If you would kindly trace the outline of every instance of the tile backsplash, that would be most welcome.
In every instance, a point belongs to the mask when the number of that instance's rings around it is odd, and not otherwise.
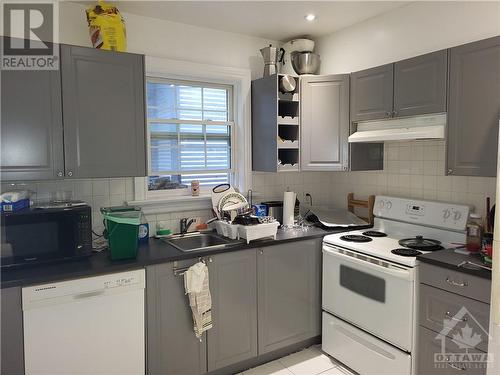
[[[253,172],[254,190],[260,193],[259,200],[282,198],[283,191],[289,189],[298,193],[299,199],[304,199],[304,193],[311,193],[315,205],[329,204],[339,207],[346,207],[347,193],[352,192],[359,197],[364,198],[371,194],[381,194],[431,200],[448,201],[472,206],[475,211],[485,217],[485,202],[488,195],[494,203],[496,187],[496,178],[489,177],[445,176],[445,145],[444,141],[424,140],[426,141],[389,142],[385,143],[384,162],[384,170],[380,171],[354,172],[319,172],[281,173],[280,174]]]
[[[364,172],[299,172],[271,173],[253,172],[254,203],[274,199],[282,199],[284,190],[296,191],[300,200],[304,200],[306,192],[311,194],[315,205],[331,205],[346,208],[347,193],[352,192],[362,198],[372,194],[382,194],[432,200],[449,201],[473,206],[476,212],[485,217],[485,200],[489,195],[494,203],[496,184],[496,178],[453,176],[445,176],[445,148],[444,141],[386,142],[384,156],[384,170]],[[73,191],[73,199],[82,199],[91,205],[93,209],[92,217],[94,230],[99,233],[103,231],[102,218],[98,208],[105,206],[121,205],[125,202],[134,199],[134,178],[101,178],[97,179],[27,182],[26,187],[36,193],[37,200],[49,199],[52,191]],[[211,210],[186,211],[151,214],[145,215],[153,234],[159,220],[174,232],[179,232],[179,221],[181,217],[200,218],[203,222],[212,217]],[[2,192],[9,189],[9,184],[2,183]]]

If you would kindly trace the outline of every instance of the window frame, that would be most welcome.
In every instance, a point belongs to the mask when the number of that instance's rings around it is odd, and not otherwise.
[[[250,68],[240,68],[188,61],[155,56],[145,56],[145,76],[156,76],[161,78],[229,84],[233,86],[235,132],[234,133],[235,141],[232,146],[234,151],[232,185],[242,191],[252,188],[251,145],[251,86],[252,74]],[[177,195],[167,193],[160,196],[153,196],[147,189],[147,177],[134,177],[134,199],[127,201],[129,205],[141,207],[146,214],[162,213],[191,210],[210,209],[211,205],[210,193],[202,191],[200,196],[196,197],[189,195],[191,189],[181,189],[188,191]]]
[[[165,175],[172,174],[176,175],[191,174],[216,173],[229,173],[229,183],[232,183],[234,171],[235,153],[235,148],[234,146],[236,138],[236,128],[234,118],[235,109],[234,104],[235,100],[234,95],[234,86],[230,84],[177,79],[172,79],[165,77],[160,77],[147,74],[145,78],[146,86],[148,82],[166,84],[183,85],[202,88],[202,93],[204,88],[211,88],[227,90],[227,109],[228,121],[198,120],[187,120],[154,118],[150,119],[146,113],[147,133],[147,169],[148,173],[147,182],[149,177],[156,174],[151,170],[151,132],[149,127],[150,123],[178,124],[179,125],[185,124],[190,125],[212,125],[229,126],[230,130],[230,168],[223,170],[196,170],[183,172],[181,171],[162,171],[156,172]],[[148,194],[155,196],[161,193],[174,194],[175,192],[179,193],[174,195],[187,195],[183,193],[190,188],[185,189],[156,190],[148,190]],[[210,190],[216,184],[201,186],[200,190]],[[205,132],[205,142],[207,140]]]

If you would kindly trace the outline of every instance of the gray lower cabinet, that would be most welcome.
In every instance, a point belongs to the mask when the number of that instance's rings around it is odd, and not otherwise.
[[[74,178],[105,177],[146,176],[146,167],[144,77],[144,56],[126,53],[120,53],[66,45],[61,45],[61,65],[64,126],[65,162],[66,176]]]
[[[447,158],[447,173],[453,175],[482,176],[496,176],[498,136],[500,113],[500,36],[450,48],[450,64],[448,117]]]
[[[417,348],[418,352],[418,357],[416,365],[416,375],[457,375],[461,374],[486,375],[486,369],[485,364],[477,363],[469,363],[457,362],[453,360],[453,354],[457,354],[464,353],[464,349],[459,346],[449,338],[441,336],[435,332],[423,327],[419,327],[417,334],[418,338]],[[470,355],[486,356],[485,352],[472,348],[467,350]],[[441,355],[442,353],[451,354],[450,356]]]
[[[22,306],[21,287],[8,288],[1,289],[0,293],[1,319],[1,355],[0,362],[1,374],[16,375],[24,375],[24,356],[23,333],[23,321]]]
[[[256,250],[247,250],[215,255],[211,257],[208,264],[210,277],[210,287],[212,299],[212,310],[213,328],[207,332],[208,354],[208,370],[212,371],[257,356],[257,291],[256,268]]]
[[[61,99],[60,76],[59,71],[50,71],[2,70],[1,75],[1,176],[1,180],[52,179],[63,176],[64,167],[63,144],[63,131],[61,107]]]
[[[191,312],[187,297],[184,292],[184,280],[182,276],[175,276],[173,270],[173,263],[157,265],[146,267],[147,286],[146,290],[147,304],[147,375],[194,375],[207,373],[206,333],[201,342],[195,337]],[[196,260],[179,261],[177,267],[184,267],[189,266],[197,262]]]
[[[399,117],[444,112],[446,111],[447,88],[447,50],[439,51],[396,62],[394,66],[394,116]]]
[[[312,76],[301,78],[301,91],[302,95],[301,106],[301,170],[331,171],[348,170],[348,143],[347,139],[349,135],[349,75],[327,75],[325,76]]]
[[[351,111],[351,121],[362,121],[389,118],[392,116],[393,104],[393,73],[394,63],[352,73],[351,76],[350,107]]]
[[[311,239],[302,241],[292,242],[263,248],[258,251],[257,258],[258,314],[258,348],[259,354],[267,353],[321,334],[321,249],[322,239]]]

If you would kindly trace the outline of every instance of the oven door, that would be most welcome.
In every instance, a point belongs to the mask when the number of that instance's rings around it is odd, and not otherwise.
[[[323,295],[322,299],[323,309],[392,344],[408,352],[412,349],[414,298],[414,269],[406,267],[344,249],[334,247],[323,244]]]

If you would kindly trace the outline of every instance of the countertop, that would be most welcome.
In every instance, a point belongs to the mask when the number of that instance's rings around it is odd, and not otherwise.
[[[203,250],[190,252],[183,252],[159,239],[150,238],[148,243],[139,245],[138,255],[136,259],[112,261],[107,251],[96,253],[87,258],[81,260],[35,265],[1,271],[1,288],[30,285],[64,280],[69,279],[137,269],[150,265],[170,262],[187,259],[193,259],[225,252],[236,251],[274,245],[293,241],[320,238],[328,234],[341,232],[346,230],[326,231],[316,227],[311,227],[306,230],[278,230],[276,241],[271,238],[252,241],[250,244],[238,243],[233,246],[220,249]]]
[[[452,249],[442,250],[433,252],[418,256],[417,259],[422,262],[454,270],[460,272],[466,273],[488,279],[491,279],[491,270],[488,270],[480,268],[458,267],[461,262],[468,261],[478,264],[483,264],[479,256],[474,254],[468,255],[457,253]]]

